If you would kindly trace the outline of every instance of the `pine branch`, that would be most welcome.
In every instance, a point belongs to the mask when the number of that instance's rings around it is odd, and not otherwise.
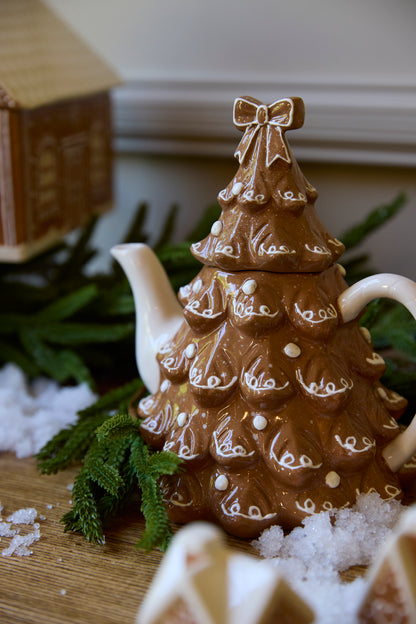
[[[85,536],[87,540],[96,543],[104,543],[104,537],[102,523],[98,509],[91,479],[87,468],[82,467],[74,481],[72,492],[73,508],[62,517],[61,521],[64,525],[65,532],[69,531],[80,532]],[[91,454],[94,450],[94,445],[90,449]]]
[[[107,393],[101,397],[91,406],[84,409],[79,412],[79,418],[82,419],[89,418],[96,414],[107,413],[113,410],[121,411],[126,410],[131,398],[139,392],[145,393],[143,382],[138,378]]]
[[[50,321],[59,321],[69,318],[87,305],[98,296],[98,289],[96,284],[89,284],[53,302],[44,308],[37,312],[34,318],[35,322],[39,322],[44,323]]]
[[[372,233],[378,228],[383,225],[400,211],[405,205],[407,201],[407,197],[404,193],[400,193],[391,203],[377,207],[377,208],[370,212],[362,222],[352,227],[339,237],[347,250],[358,246],[368,235]]]
[[[45,474],[52,474],[65,469],[73,463],[82,459],[95,439],[97,430],[105,423],[110,422],[113,410],[126,410],[130,400],[138,391],[143,390],[143,384],[139,378],[129,383],[110,391],[101,397],[92,405],[78,412],[78,419],[75,424],[58,432],[37,454],[38,469]]]
[[[95,439],[95,433],[97,429],[109,417],[107,414],[97,413],[92,415],[87,419],[78,419],[78,422],[68,428],[62,430],[51,439],[39,452],[36,457],[38,468],[43,474],[55,474],[60,471],[64,470],[74,463],[83,459],[86,453]]]
[[[174,229],[177,216],[179,208],[176,204],[173,204],[169,211],[161,232],[157,241],[154,245],[154,250],[156,252],[166,246],[171,240]]]
[[[146,523],[145,530],[141,538],[137,544],[137,547],[150,550],[158,546],[161,550],[165,550],[169,542],[171,535],[170,525],[163,501],[163,497],[154,474],[149,469],[149,465],[151,461],[151,454],[141,438],[136,438],[131,449],[131,463],[136,475],[139,486],[141,490],[141,510],[144,516]],[[173,464],[176,462],[176,470],[178,468],[181,460],[176,456],[176,460],[172,459]],[[166,474],[172,474],[171,471]]]
[[[83,460],[83,465],[76,477],[72,493],[73,507],[62,519],[66,531],[82,532],[89,541],[100,543],[104,540],[103,523],[126,505],[135,489],[142,492],[142,507],[146,522],[146,528],[139,546],[147,549],[155,547],[166,548],[170,535],[169,524],[157,479],[166,474],[173,474],[178,468],[181,460],[170,452],[154,452],[145,444],[140,435],[138,425],[127,412],[127,405],[135,394],[143,390],[142,381],[136,380],[104,395],[93,405],[81,411],[78,420],[73,426],[59,432],[37,455],[38,467],[43,473],[50,474],[66,468],[75,461]],[[112,413],[115,407],[119,408],[116,414]]]

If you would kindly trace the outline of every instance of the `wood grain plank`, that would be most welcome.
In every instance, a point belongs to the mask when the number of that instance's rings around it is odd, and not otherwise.
[[[33,458],[19,459],[9,453],[0,454],[0,500],[3,506],[3,519],[18,509],[25,507],[36,507],[38,515],[46,517],[40,521],[41,540],[32,546],[33,554],[27,557],[0,557],[0,623],[6,624],[133,624],[137,610],[163,556],[160,551],[144,552],[133,547],[143,533],[143,521],[136,501],[107,529],[105,545],[89,544],[83,536],[64,532],[59,518],[70,509],[70,492],[67,486],[72,483],[77,471],[76,467],[52,476],[41,476],[38,472]],[[249,542],[227,536],[227,542],[230,547],[257,556]],[[342,574],[343,580],[350,581],[365,572],[365,567],[357,567]],[[0,551],[8,546],[10,539],[2,537],[0,544]]]
[[[22,507],[35,507],[46,519],[40,521],[41,539],[32,546],[33,555],[26,557],[0,557],[0,621],[4,624],[40,623],[45,624],[119,624],[123,622],[134,622],[135,613],[162,557],[162,553],[155,551],[148,553],[134,549],[134,545],[143,531],[143,523],[140,517],[137,505],[127,510],[106,534],[106,544],[94,545],[87,542],[84,537],[64,532],[59,518],[70,508],[70,493],[67,487],[76,475],[76,469],[71,469],[53,476],[42,476],[38,474],[33,458],[17,460],[12,454],[0,454],[0,500],[3,506],[3,518]],[[2,551],[11,540],[3,537],[0,546]]]

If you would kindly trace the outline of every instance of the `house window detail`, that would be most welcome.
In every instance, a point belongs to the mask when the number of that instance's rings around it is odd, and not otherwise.
[[[99,121],[92,124],[89,135],[90,143],[89,142],[90,153],[90,187],[92,191],[93,197],[98,194],[99,195],[107,188],[108,168],[108,150],[105,127],[103,123]]]
[[[59,213],[59,167],[57,143],[53,137],[49,136],[42,139],[36,149],[35,200],[35,208],[36,220],[39,225],[46,224],[55,220]]]

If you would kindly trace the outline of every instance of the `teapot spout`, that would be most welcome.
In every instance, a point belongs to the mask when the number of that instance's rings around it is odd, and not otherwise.
[[[156,355],[160,347],[176,333],[183,321],[182,308],[171,286],[165,271],[155,254],[147,245],[140,243],[119,244],[111,249],[111,253],[123,268],[132,289],[136,313],[136,360],[139,373],[145,385],[152,394],[159,389],[160,373]]]

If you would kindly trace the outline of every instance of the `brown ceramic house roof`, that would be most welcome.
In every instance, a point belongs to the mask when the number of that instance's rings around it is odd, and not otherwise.
[[[33,108],[58,101],[105,91],[120,82],[116,73],[92,50],[45,4],[40,0],[0,0],[0,108]]]

